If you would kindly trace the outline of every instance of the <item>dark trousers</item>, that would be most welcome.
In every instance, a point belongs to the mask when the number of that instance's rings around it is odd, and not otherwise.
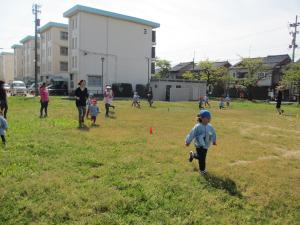
[[[108,103],[105,103],[106,114],[104,115],[109,116],[109,109],[110,107],[114,108],[114,106]]]
[[[43,114],[43,112],[44,110],[46,117],[47,115],[48,101],[47,102],[43,102],[41,101],[40,116],[44,115]]]
[[[3,135],[1,135],[2,143],[4,143],[5,145],[6,141],[5,136]]]
[[[96,120],[96,116],[91,116],[91,120],[95,125]]]
[[[79,118],[79,124],[80,126],[83,122],[84,124],[84,118],[86,114],[86,106],[77,106],[78,110]]]
[[[3,113],[5,120],[7,118],[7,114],[8,108],[7,102],[2,102],[4,103],[1,102],[0,108]]]
[[[194,154],[194,158],[198,159],[199,167],[200,171],[204,171],[206,167],[206,161],[207,149],[200,147],[202,148],[196,148],[196,152]]]

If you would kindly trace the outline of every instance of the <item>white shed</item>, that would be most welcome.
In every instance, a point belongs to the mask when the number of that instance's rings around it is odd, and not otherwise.
[[[152,78],[150,83],[150,87],[152,88],[153,95],[153,99],[155,100],[166,101],[187,101],[198,100],[200,96],[204,96],[206,93],[206,81],[183,80],[169,79],[158,79]]]

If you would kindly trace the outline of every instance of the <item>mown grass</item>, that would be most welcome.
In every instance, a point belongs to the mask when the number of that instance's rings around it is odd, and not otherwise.
[[[278,116],[274,110],[275,106],[261,103],[234,102],[230,109],[219,111],[215,101],[212,107],[213,123],[218,133],[218,146],[210,149],[208,153],[207,166],[210,176],[206,178],[200,177],[197,172],[197,162],[187,163],[187,156],[192,147],[184,148],[184,138],[194,124],[198,110],[195,102],[166,103],[157,101],[154,108],[149,108],[144,101],[141,109],[132,109],[130,101],[115,101],[116,108],[113,119],[105,119],[102,112],[97,120],[100,126],[82,130],[77,129],[77,113],[74,102],[52,97],[49,107],[49,117],[45,119],[38,119],[39,99],[12,97],[9,101],[9,129],[7,133],[8,147],[0,150],[0,224],[148,224],[271,224],[300,224],[300,118],[296,116],[300,110],[299,106],[284,106],[287,116]],[[148,134],[151,126],[154,130],[154,135]],[[104,104],[100,103],[101,110]]]

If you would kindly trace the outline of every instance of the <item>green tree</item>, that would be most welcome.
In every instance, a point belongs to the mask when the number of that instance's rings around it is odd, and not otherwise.
[[[240,65],[242,66],[240,67],[246,69],[247,72],[245,78],[243,78],[242,83],[247,89],[248,91],[248,96],[249,100],[252,100],[252,88],[256,86],[257,84],[258,78],[257,74],[266,70],[267,68],[264,64],[262,59],[260,58],[243,58]]]
[[[156,67],[159,68],[159,72],[155,74],[155,77],[160,78],[166,78],[168,75],[171,68],[171,64],[170,61],[163,59],[156,59]]]
[[[184,79],[195,80],[196,80],[196,77],[194,73],[190,71],[187,71],[183,73],[182,76]]]
[[[298,90],[298,102],[300,105],[300,63],[292,63],[287,66],[287,67],[284,71],[283,79],[281,83],[285,86],[289,86],[289,84],[296,85]]]

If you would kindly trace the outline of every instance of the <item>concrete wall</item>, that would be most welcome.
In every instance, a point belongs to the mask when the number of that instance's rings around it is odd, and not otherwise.
[[[14,54],[12,53],[1,53],[0,56],[0,79],[5,81],[7,83],[12,82],[14,79]]]
[[[166,94],[167,86],[171,85],[170,92],[170,101],[185,101],[198,100],[200,96],[204,96],[206,92],[206,82],[188,82],[184,81],[166,80],[153,80],[149,83],[152,89],[153,95],[154,100],[166,101]]]
[[[102,68],[101,57],[104,58],[103,68],[104,84],[121,83],[131,83],[134,90],[136,84],[147,84],[148,66],[146,57],[151,58],[152,36],[152,28],[148,26],[135,23],[87,13],[80,12],[69,18],[69,47],[70,51],[69,60],[69,71],[74,74],[74,81],[75,85],[81,79],[87,80],[87,75],[91,75],[102,76]],[[77,57],[78,68],[72,68],[72,57]],[[73,38],[77,38],[77,49],[71,49]],[[102,87],[87,87],[92,91],[98,91],[102,92]],[[70,25],[74,19],[77,19],[77,28],[73,29]],[[151,59],[149,63],[149,68],[151,68]],[[147,34],[143,33],[146,28]]]
[[[35,41],[31,39],[23,43],[23,66],[24,76],[24,80],[34,79],[35,73],[35,61],[34,63],[35,57]],[[39,48],[38,51],[38,55],[41,55],[41,51],[39,50],[42,48]],[[40,67],[40,59],[38,59],[38,67]],[[38,38],[38,42],[40,46],[40,41]]]
[[[68,71],[61,71],[60,64],[60,62],[67,62],[68,64],[68,56],[62,55],[60,53],[60,47],[68,47],[68,40],[61,40],[60,35],[60,31],[68,32],[68,29],[60,27],[50,27],[49,29],[45,30],[41,33],[41,80],[45,81],[46,77],[50,77],[54,75],[62,74],[63,76],[68,77]]]
[[[19,46],[14,48],[14,79],[17,80],[23,80],[24,78],[23,61],[24,55],[22,46]]]

